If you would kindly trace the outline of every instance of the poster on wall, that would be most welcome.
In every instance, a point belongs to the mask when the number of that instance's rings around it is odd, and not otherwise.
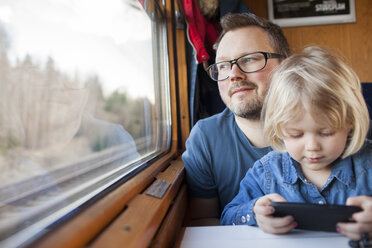
[[[270,20],[282,27],[308,26],[317,25],[348,23],[352,23],[356,22],[355,11],[355,0],[268,0],[268,15]]]

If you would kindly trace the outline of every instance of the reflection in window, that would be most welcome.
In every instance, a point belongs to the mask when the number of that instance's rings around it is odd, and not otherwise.
[[[165,33],[161,10],[152,6],[144,6],[155,11],[148,14],[136,0],[87,1],[77,0],[64,1],[54,0],[5,0],[0,2],[0,189],[0,246],[18,246],[101,191],[137,168],[144,162],[169,148],[170,140],[170,122]]]

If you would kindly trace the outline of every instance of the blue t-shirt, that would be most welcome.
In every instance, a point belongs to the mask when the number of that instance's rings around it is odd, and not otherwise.
[[[280,153],[273,151],[269,153],[254,164],[253,168],[249,170],[243,180],[241,181],[239,193],[225,208],[221,216],[221,224],[227,225],[236,224],[241,224],[256,225],[256,220],[253,211],[254,204],[258,198],[267,194],[277,193],[284,197],[288,202],[300,202],[326,204],[339,204],[344,205],[349,197],[361,195],[372,195],[372,141],[366,140],[364,146],[355,154],[344,159],[339,159],[335,161],[330,175],[323,188],[319,191],[316,186],[306,180],[297,161],[293,160],[288,153]]]
[[[221,210],[231,201],[238,192],[240,182],[250,167],[260,158],[271,151],[271,147],[259,148],[252,146],[247,138],[237,125],[233,114],[227,107],[224,111],[211,117],[205,119],[199,120],[192,129],[189,137],[186,143],[186,151],[183,153],[182,158],[185,165],[186,175],[186,180],[189,192],[193,197],[208,198],[218,197]]]

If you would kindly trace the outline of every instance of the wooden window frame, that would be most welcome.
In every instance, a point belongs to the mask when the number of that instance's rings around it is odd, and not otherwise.
[[[175,23],[175,12],[178,8],[176,0],[153,0],[159,2],[166,14],[169,63],[169,74],[171,101],[172,126],[171,135],[171,147],[168,153],[159,158],[130,179],[120,185],[115,189],[96,200],[90,205],[54,227],[47,233],[32,243],[29,247],[84,247],[88,246],[99,247],[141,247],[149,246],[158,247],[169,247],[173,245],[180,230],[187,203],[186,187],[183,182],[184,174],[183,164],[180,158],[180,153],[184,148],[184,144],[190,131],[187,86],[187,79],[185,41],[185,34],[183,29],[176,30]],[[157,179],[166,180],[170,185],[164,196],[160,199],[145,194],[146,189]]]

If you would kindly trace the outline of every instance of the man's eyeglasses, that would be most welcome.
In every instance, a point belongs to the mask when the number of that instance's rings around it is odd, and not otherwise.
[[[246,73],[250,73],[259,71],[265,68],[268,59],[273,58],[284,58],[285,56],[280,54],[263,52],[259,51],[261,52],[256,52],[247,54],[235,59],[227,61],[223,61],[210,65],[206,70],[211,79],[215,81],[219,81],[227,79],[229,76],[233,65],[236,64],[240,70]]]

